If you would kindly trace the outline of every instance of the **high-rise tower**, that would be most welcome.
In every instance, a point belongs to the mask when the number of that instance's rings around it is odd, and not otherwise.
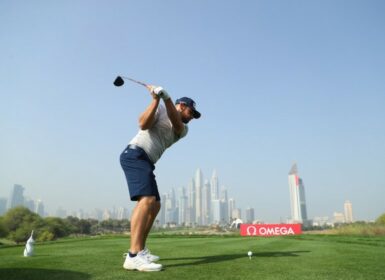
[[[228,213],[228,200],[227,189],[224,187],[222,187],[221,190],[221,217],[224,222],[228,222],[230,221]]]
[[[344,207],[344,215],[345,223],[352,223],[353,221],[352,207],[352,203],[348,200],[346,202],[345,200]]]
[[[255,219],[254,208],[250,207],[246,209],[245,215],[246,223],[253,223],[253,222]]]
[[[37,201],[36,199],[35,206],[35,213],[41,216],[42,217],[44,217],[45,213],[44,212],[44,207],[43,200],[42,202],[39,198]]]
[[[205,180],[204,185],[202,191],[202,225],[209,225],[211,222],[211,197],[210,184],[208,180]]]
[[[183,225],[187,224],[186,223],[187,218],[188,200],[188,198],[186,194],[185,188],[181,187],[183,188],[180,188],[179,207],[179,214],[178,212],[179,218],[179,223]]]
[[[307,213],[306,206],[305,193],[303,181],[298,175],[298,171],[296,163],[294,163],[289,173],[288,179],[289,183],[290,200],[291,208],[291,222],[296,223],[306,223],[307,219]]]
[[[230,221],[233,221],[234,217],[233,216],[233,211],[236,207],[235,203],[235,199],[234,198],[230,198],[228,201],[228,214]]]
[[[195,200],[196,198],[195,205],[195,211],[196,215],[195,216],[196,220],[195,220],[198,225],[202,225],[202,199],[203,179],[203,175],[200,169],[201,168],[198,168],[195,175],[195,181],[194,179],[195,185],[195,195],[196,193]]]
[[[188,225],[192,225],[195,224],[195,216],[196,210],[195,203],[196,199],[195,186],[194,179],[191,179],[188,185],[188,200],[187,205],[186,222]]]
[[[219,189],[218,176],[216,170],[214,170],[212,174],[211,181],[211,199],[214,200],[219,199]]]
[[[24,204],[24,198],[23,194],[24,190],[23,186],[16,184],[13,187],[10,197],[10,198],[8,201],[8,209],[10,209],[19,206],[23,206]]]

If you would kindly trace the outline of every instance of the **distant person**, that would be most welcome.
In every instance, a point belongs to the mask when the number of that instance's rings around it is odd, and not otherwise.
[[[176,100],[175,105],[166,91],[160,87],[152,86],[147,86],[152,96],[152,101],[145,111],[140,115],[139,120],[140,130],[120,156],[120,162],[125,174],[127,182],[131,200],[137,202],[132,214],[131,221],[131,233],[130,248],[125,260],[123,267],[128,270],[151,271],[160,271],[163,265],[154,263],[159,260],[159,257],[152,254],[146,246],[146,240],[161,206],[160,201],[160,197],[154,173],[155,165],[165,150],[180,139],[186,136],[188,132],[188,128],[187,124],[193,119],[198,119],[202,115],[195,109],[195,103],[191,98],[185,97]],[[160,104],[160,99],[164,101],[164,105]]]

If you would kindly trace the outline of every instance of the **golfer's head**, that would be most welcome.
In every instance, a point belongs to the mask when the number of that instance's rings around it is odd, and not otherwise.
[[[175,103],[178,111],[179,111],[181,115],[182,121],[186,124],[192,119],[197,119],[201,117],[201,113],[196,110],[196,104],[191,98],[187,97],[184,97],[177,99]]]

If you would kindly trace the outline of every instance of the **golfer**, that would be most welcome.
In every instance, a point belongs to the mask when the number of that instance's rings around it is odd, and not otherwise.
[[[120,162],[125,174],[127,182],[131,200],[137,202],[132,214],[131,221],[131,231],[130,248],[125,260],[123,267],[128,270],[151,271],[160,271],[163,265],[154,263],[159,260],[159,257],[152,254],[146,246],[146,240],[161,206],[160,201],[160,197],[154,173],[155,165],[165,150],[187,134],[188,130],[188,124],[190,120],[200,118],[201,114],[196,110],[194,101],[187,97],[183,97],[177,100],[174,105],[169,95],[163,88],[154,86],[146,86],[152,95],[152,101],[146,110],[140,115],[139,120],[140,130],[120,156]],[[162,98],[164,105],[160,103]]]

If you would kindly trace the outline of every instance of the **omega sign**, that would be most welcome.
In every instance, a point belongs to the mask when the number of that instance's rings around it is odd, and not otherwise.
[[[271,236],[292,235],[302,234],[301,224],[241,224],[240,228],[240,232],[242,236]]]

